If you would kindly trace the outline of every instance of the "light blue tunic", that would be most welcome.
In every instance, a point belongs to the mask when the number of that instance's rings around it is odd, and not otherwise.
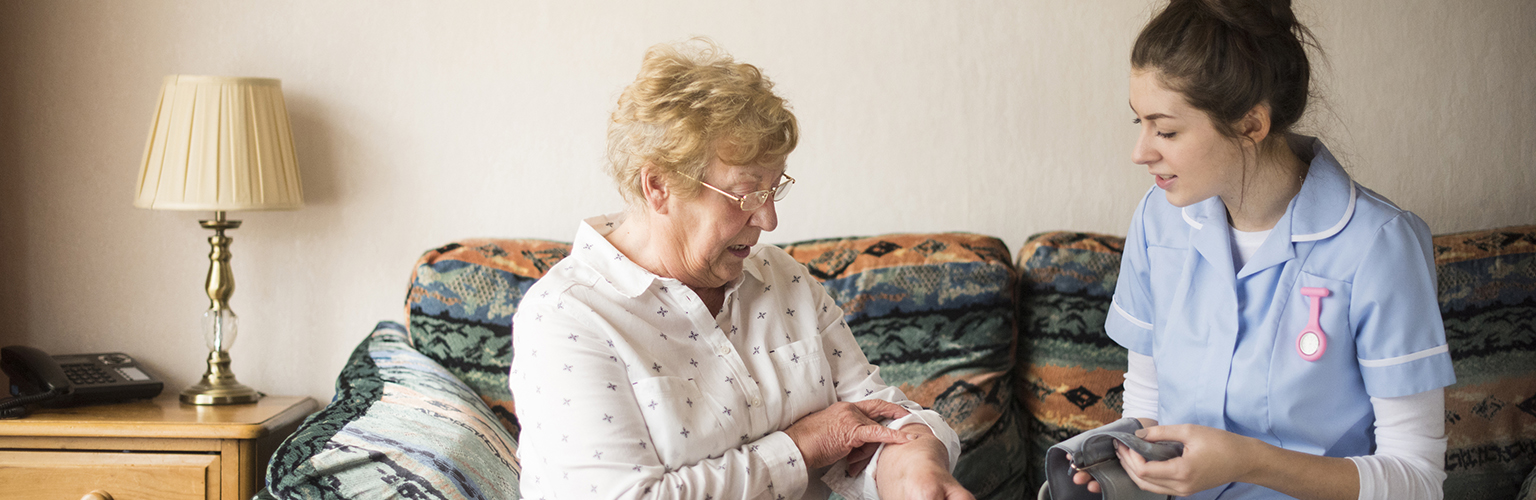
[[[1216,196],[1181,209],[1170,204],[1161,188],[1151,188],[1137,209],[1128,232],[1118,281],[1106,328],[1111,338],[1128,349],[1154,358],[1157,369],[1160,424],[1200,424],[1259,439],[1290,450],[1335,457],[1368,455],[1374,451],[1374,416],[1369,397],[1397,397],[1448,386],[1455,382],[1436,296],[1436,279],[1429,229],[1420,218],[1352,181],[1324,145],[1315,138],[1290,136],[1291,144],[1302,159],[1312,158],[1305,182],[1263,244],[1240,271],[1234,268],[1226,211]],[[1326,287],[1331,295],[1320,299],[1320,324],[1327,337],[1326,349],[1316,362],[1302,359],[1296,337],[1311,322],[1310,298],[1301,294],[1301,287]],[[1288,498],[1270,489],[1234,482],[1196,495],[1191,498]]]

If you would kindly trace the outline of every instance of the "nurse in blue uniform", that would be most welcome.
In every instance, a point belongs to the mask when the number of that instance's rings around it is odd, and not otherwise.
[[[1291,133],[1307,106],[1310,67],[1304,47],[1313,40],[1283,0],[1174,0],[1144,28],[1133,47],[1129,102],[1141,132],[1132,155],[1156,183],[1137,207],[1128,232],[1118,283],[1105,328],[1113,339],[1130,350],[1124,415],[1141,419],[1145,440],[1183,442],[1184,456],[1163,462],[1148,462],[1122,447],[1121,462],[1142,490],[1198,498],[1442,498],[1444,452],[1443,388],[1455,380],[1438,309],[1429,229],[1421,219],[1354,181],[1321,140]],[[1086,472],[1074,479],[1097,492]]]

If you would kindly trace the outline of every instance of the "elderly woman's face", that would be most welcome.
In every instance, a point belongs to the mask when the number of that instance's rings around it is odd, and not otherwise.
[[[775,202],[771,198],[755,210],[743,211],[738,201],[702,186],[696,195],[688,199],[675,199],[675,208],[679,217],[671,236],[676,239],[675,247],[680,250],[679,261],[668,267],[679,275],[675,277],[691,287],[710,288],[721,286],[741,276],[744,260],[762,232],[775,230],[777,223]],[[783,159],[774,162],[749,165],[727,165],[717,157],[708,164],[699,180],[738,197],[777,186],[784,171]]]

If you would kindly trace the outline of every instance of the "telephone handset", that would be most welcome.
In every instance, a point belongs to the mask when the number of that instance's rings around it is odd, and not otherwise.
[[[55,407],[114,402],[136,399],[153,398],[163,390],[163,383],[149,374],[131,357],[122,353],[106,353],[51,356],[36,348],[17,345],[0,348],[0,367],[10,379],[9,393],[16,397],[0,401],[0,418],[19,418],[26,415],[26,405],[34,404]]]

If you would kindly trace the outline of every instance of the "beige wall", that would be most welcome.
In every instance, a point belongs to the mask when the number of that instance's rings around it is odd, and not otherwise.
[[[773,77],[802,120],[805,135],[789,169],[802,182],[780,209],[781,226],[764,241],[916,231],[970,231],[998,236],[1015,250],[1035,231],[1066,229],[1122,234],[1150,178],[1128,160],[1135,131],[1127,105],[1128,46],[1154,5],[1143,0],[926,2],[908,1],[667,2],[145,1],[9,0],[0,8],[0,345],[26,342],[54,352],[124,351],[139,357],[178,390],[199,377],[205,352],[198,332],[208,235],[195,221],[210,214],[135,210],[130,201],[160,79],[175,72],[282,78],[290,108],[309,206],[297,212],[237,213],[245,225],[234,232],[235,308],[243,320],[233,353],[240,380],[269,393],[327,397],[347,354],[378,319],[400,320],[410,265],[422,251],[456,238],[489,235],[569,240],[579,218],[620,209],[620,200],[600,171],[605,113],[651,43],[706,34]],[[1328,100],[1312,119],[1359,180],[1425,218],[1436,233],[1536,222],[1536,4],[1527,0],[1298,1],[1330,57],[1319,83]]]

